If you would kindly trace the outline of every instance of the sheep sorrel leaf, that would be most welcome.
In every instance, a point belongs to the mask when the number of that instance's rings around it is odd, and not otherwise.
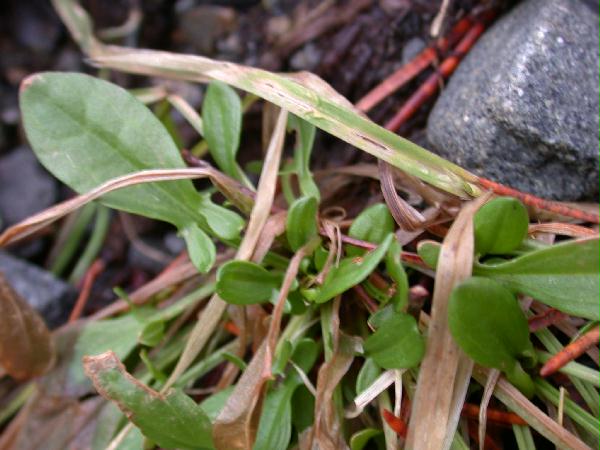
[[[451,295],[448,310],[448,322],[453,337],[462,349],[479,364],[504,371],[510,381],[531,398],[533,394],[533,381],[521,368],[518,359],[524,359],[531,363],[534,358],[534,350],[530,340],[527,320],[520,307],[515,296],[501,284],[492,280],[480,277],[470,277],[455,287]]]
[[[85,193],[111,179],[137,171],[161,168],[181,168],[186,167],[177,148],[163,125],[144,105],[123,89],[108,82],[85,75],[72,73],[42,73],[32,76],[23,82],[20,95],[20,104],[27,136],[40,162],[59,179],[79,193]],[[221,230],[214,230],[210,222],[219,222],[212,217],[221,209],[198,194],[189,180],[180,180],[131,186],[105,195],[100,201],[111,207],[172,223],[181,230],[195,222],[203,229],[224,238],[230,239],[238,235],[230,230],[224,236]],[[232,211],[224,211],[238,220],[238,232],[244,224]]]
[[[70,73],[42,73],[32,76],[22,83],[20,97],[20,104],[27,136],[40,162],[59,179],[79,193],[84,193],[113,178],[140,170],[156,168],[183,168],[185,165],[175,145],[165,128],[147,108],[122,88],[107,82],[86,75]],[[112,207],[173,223],[179,227],[198,215],[195,210],[200,200],[190,181],[183,180],[166,183],[134,186],[105,195],[102,202]]]
[[[412,316],[404,313],[394,312],[383,318],[382,322],[375,332],[366,339],[364,345],[365,354],[370,357],[381,367],[385,369],[395,369],[415,367],[422,359],[425,349],[425,343],[423,338],[418,329],[416,321]]]
[[[507,262],[493,265],[479,264],[475,265],[474,274],[490,277],[503,284],[511,290],[528,295],[546,304],[569,314],[594,320],[599,320],[598,296],[599,292],[599,280],[598,276],[599,266],[599,238],[590,238],[562,243],[546,248],[528,253]]]
[[[316,214],[317,216],[318,203],[316,197],[301,197],[294,202],[290,207],[288,214],[286,226],[286,232],[287,238],[292,250],[296,251],[309,241],[312,237],[317,235],[317,223]]]
[[[224,172],[240,181],[244,179],[242,172],[236,161],[236,156],[239,146],[242,123],[242,108],[240,98],[232,88],[223,83],[215,81],[209,84],[202,107],[202,117],[204,125],[204,134],[211,154],[218,165]]]
[[[509,197],[500,197],[492,200],[481,207],[474,217],[474,224],[475,244],[476,252],[483,254],[503,254],[508,253],[517,248],[526,237],[528,228],[529,219],[527,211],[525,207],[519,200]]]
[[[144,435],[162,447],[169,448],[196,449],[200,450],[213,448],[210,421],[200,406],[180,390],[172,389],[165,394],[161,394],[147,387],[130,375],[114,353],[110,351],[100,355],[91,357],[84,357],[84,365],[86,373],[102,396],[115,402],[134,424],[138,426]]]

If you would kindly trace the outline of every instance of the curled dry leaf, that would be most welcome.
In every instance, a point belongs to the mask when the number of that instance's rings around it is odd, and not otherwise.
[[[143,183],[207,177],[209,173],[206,168],[186,168],[184,169],[167,169],[145,170],[114,178],[84,194],[58,204],[24,220],[4,231],[0,236],[0,247],[17,241],[39,230],[90,202],[112,191]]]
[[[55,360],[55,350],[53,341],[49,331],[39,314],[21,297],[12,288],[2,272],[0,272],[0,364],[12,378],[20,380],[29,379],[43,374],[51,368]]]
[[[386,203],[395,221],[402,230],[413,231],[423,227],[425,221],[425,217],[397,194],[393,178],[392,166],[383,160],[379,160],[379,171],[382,193]]]

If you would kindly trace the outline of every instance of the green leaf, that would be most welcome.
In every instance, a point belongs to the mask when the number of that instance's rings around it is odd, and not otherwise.
[[[448,315],[449,327],[454,338],[463,351],[479,364],[503,371],[512,382],[528,396],[533,394],[533,382],[521,368],[518,358],[526,358],[531,361],[536,356],[529,338],[528,322],[513,294],[499,283],[490,279],[479,277],[470,277],[455,287],[449,301]]]
[[[350,438],[350,450],[363,450],[367,444],[369,440],[375,437],[382,435],[382,430],[372,428],[369,428],[358,431]]]
[[[398,369],[415,367],[420,361],[424,355],[425,345],[424,339],[420,333],[415,319],[411,316],[404,313],[395,312],[386,317],[376,331],[365,340],[364,346],[365,354],[374,360],[376,364],[385,369]]]
[[[441,244],[438,242],[430,240],[423,240],[418,243],[417,248],[417,252],[426,265],[435,270],[436,269],[441,249]]]
[[[389,234],[376,249],[366,254],[362,257],[350,258],[343,258],[340,262],[339,266],[331,268],[322,286],[315,291],[304,291],[304,295],[309,299],[317,303],[323,303],[344,292],[354,286],[360,283],[375,269],[386,253],[392,241],[393,235]]]
[[[296,381],[285,381],[281,387],[268,393],[265,399],[257,433],[256,440],[253,449],[258,450],[287,449],[291,438],[292,424],[292,418],[291,399],[294,392],[299,385]]]
[[[59,179],[79,193],[84,193],[115,177],[146,169],[163,168],[184,168],[185,164],[172,140],[160,122],[144,105],[123,89],[113,84],[87,75],[71,73],[43,73],[32,76],[23,82],[20,97],[20,104],[27,136],[40,162]],[[197,209],[199,197],[190,181],[183,180],[164,183],[155,183],[133,186],[105,195],[101,201],[111,207],[169,222],[179,227],[198,216]]]
[[[348,232],[349,236],[358,239],[377,244],[380,244],[388,235],[394,231],[395,223],[386,205],[382,203],[376,203],[361,212],[354,220]],[[364,254],[366,250],[349,245],[346,248],[346,253],[350,256],[355,256]]]
[[[296,344],[293,352],[292,359],[297,366],[306,373],[309,372],[315,363],[319,354],[320,347],[313,339],[307,338],[301,338]]]
[[[235,386],[229,386],[224,389],[210,396],[204,400],[199,405],[208,417],[211,423],[215,421],[218,416],[225,405]]]
[[[378,378],[381,373],[381,369],[375,362],[373,359],[368,357],[365,361],[360,370],[357,377],[356,384],[356,394],[359,394],[363,392]]]
[[[291,402],[294,413],[292,416],[292,422],[294,426],[299,433],[303,431],[313,424],[314,420],[315,398],[311,392],[303,385],[298,387],[293,396]]]
[[[193,264],[200,272],[205,273],[211,269],[215,261],[216,255],[215,245],[209,236],[194,222],[191,222],[180,231],[181,236],[184,238],[190,259]]]
[[[491,265],[478,264],[474,266],[474,274],[493,278],[515,292],[526,294],[548,305],[571,315],[582,317],[593,320],[599,320],[598,298],[599,294],[599,238],[591,238],[562,243],[540,250],[531,252],[504,263]]]
[[[236,156],[239,146],[242,121],[242,106],[238,94],[229,86],[221,82],[213,81],[208,86],[202,106],[202,115],[204,136],[208,145],[211,155],[221,170],[239,181],[243,180],[241,170],[236,161]]]
[[[177,148],[165,128],[150,110],[125,90],[111,83],[82,74],[70,73],[43,73],[32,76],[23,82],[20,97],[24,126],[31,145],[39,160],[52,174],[79,193],[85,193],[111,179],[137,171],[161,168],[165,169],[186,167]],[[216,229],[225,214],[231,219],[235,213],[207,202],[198,194],[189,179],[165,182],[140,184],[109,193],[99,200],[107,206],[171,223],[181,230],[196,221],[205,231]],[[237,217],[237,233],[230,229],[225,233],[215,232],[218,236],[229,239],[236,236],[244,223]]]
[[[317,213],[318,203],[316,197],[301,197],[293,202],[289,209],[286,224],[286,235],[289,243],[293,251],[297,251],[313,237],[317,235]]]
[[[231,304],[246,305],[267,302],[270,298],[274,289],[279,287],[281,280],[281,276],[268,271],[258,264],[246,261],[229,261],[220,267],[217,273],[217,279],[216,292],[221,298]]]
[[[294,129],[297,133],[296,144],[294,150],[294,166],[298,179],[301,192],[303,196],[313,197],[320,201],[320,193],[318,188],[313,179],[310,169],[310,159],[314,141],[316,128],[308,122],[292,114],[288,114],[288,128]]]
[[[499,197],[490,201],[481,207],[474,216],[474,226],[475,248],[476,252],[480,254],[506,254],[518,248],[527,235],[529,220],[527,211],[524,205],[517,199],[510,197]]]
[[[297,388],[303,383],[295,368],[290,367],[284,382],[277,388],[268,393],[264,404],[259,424],[256,441],[253,450],[259,450],[284,449],[288,447],[291,438],[292,420],[292,397]],[[319,347],[312,339],[305,338],[299,341],[294,348],[292,359],[302,371],[307,372],[312,368],[317,358]]]
[[[207,225],[214,234],[219,237],[226,240],[231,240],[239,236],[241,230],[245,224],[244,220],[236,213],[213,203],[209,195],[202,195],[200,205],[200,211],[206,221]]]
[[[395,292],[392,298],[392,302],[394,305],[396,310],[399,311],[407,306],[408,302],[409,288],[408,278],[403,266],[401,258],[402,248],[400,244],[395,237],[385,257],[386,271],[395,284]]]
[[[86,373],[92,380],[96,388],[102,396],[117,403],[119,407],[147,438],[166,448],[201,449],[213,448],[210,421],[200,406],[180,390],[172,389],[165,394],[161,394],[145,386],[129,374],[113,352],[107,352],[102,355],[84,358],[84,366]]]
[[[78,337],[74,347],[73,353],[69,361],[69,378],[72,383],[88,385],[89,381],[86,378],[81,363],[82,358],[86,355],[96,355],[111,350],[121,359],[126,358],[137,345],[137,338],[145,325],[134,314],[130,313],[119,318],[88,322],[84,326]],[[141,310],[137,313],[146,313],[147,311]]]
[[[157,346],[164,337],[165,325],[164,321],[156,320],[157,321],[152,321],[145,325],[141,331],[138,338],[138,342],[143,345],[151,347]]]

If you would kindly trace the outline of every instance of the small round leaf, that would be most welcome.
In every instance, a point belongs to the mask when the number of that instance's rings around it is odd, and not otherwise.
[[[364,346],[365,354],[373,359],[376,364],[385,369],[398,369],[415,367],[422,359],[425,349],[425,343],[423,338],[418,329],[416,321],[412,316],[402,313],[394,313],[387,316],[376,331],[365,340]]]
[[[268,301],[272,294],[273,290],[278,288],[281,280],[281,276],[271,273],[261,266],[252,262],[242,261],[230,261],[221,266],[217,273],[217,278],[216,291],[219,296],[228,303],[242,305],[261,303]]]
[[[511,197],[500,197],[492,200],[481,207],[475,215],[474,221],[475,248],[477,253],[482,254],[505,254],[517,249],[527,234],[529,220],[527,211],[524,205],[516,199]]]

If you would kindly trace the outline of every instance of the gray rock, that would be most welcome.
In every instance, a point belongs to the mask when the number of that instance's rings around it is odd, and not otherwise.
[[[404,45],[402,49],[402,64],[404,65],[408,63],[422,51],[426,46],[425,42],[421,38],[417,37],[413,37],[407,41]]]
[[[50,273],[36,266],[12,256],[5,252],[0,251],[0,269],[16,292],[20,295],[35,309],[42,315],[49,327],[54,328],[66,321],[73,305],[76,293],[73,287],[65,282],[56,278]]]
[[[8,226],[18,222],[52,205],[57,200],[57,185],[54,179],[41,167],[32,151],[27,147],[22,146],[0,159],[0,215],[3,221],[3,226]]]
[[[581,0],[527,0],[504,17],[485,34],[463,61],[434,107],[428,122],[428,139],[439,154],[478,174],[543,197],[565,200],[593,199],[598,197],[599,128],[598,41],[598,9]]]

